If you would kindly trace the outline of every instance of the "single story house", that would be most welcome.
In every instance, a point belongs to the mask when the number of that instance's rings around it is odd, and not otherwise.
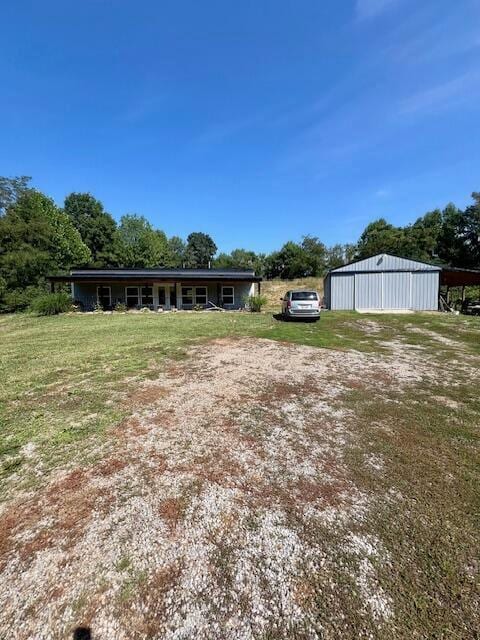
[[[108,310],[113,309],[119,303],[124,304],[129,308],[140,308],[147,307],[153,310],[185,309],[204,308],[212,304],[230,310],[244,308],[248,296],[255,293],[255,283],[260,288],[261,278],[255,275],[254,270],[226,269],[140,269],[111,268],[107,269],[73,269],[69,275],[49,276],[52,290],[57,282],[70,283],[72,298],[84,310],[93,310],[97,304]]]
[[[344,265],[329,271],[324,282],[326,308],[335,310],[439,310],[440,287],[444,286],[447,302],[450,286],[462,287],[462,299],[465,294],[465,286],[476,284],[480,284],[480,271],[435,265],[388,254],[382,253]]]

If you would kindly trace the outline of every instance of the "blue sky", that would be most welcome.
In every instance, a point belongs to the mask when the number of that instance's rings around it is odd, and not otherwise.
[[[272,0],[212,1],[83,0],[79,2],[18,0],[2,6],[2,37],[0,41],[0,175],[32,174],[35,185],[61,202],[70,191],[91,191],[117,219],[124,213],[141,213],[169,234],[185,236],[194,229],[209,232],[223,251],[240,246],[266,252],[305,234],[318,235],[326,244],[355,241],[367,222],[382,215],[397,225],[411,221],[428,210],[453,201],[460,206],[468,204],[471,191],[480,189],[479,160],[480,116],[480,3],[476,0]]]

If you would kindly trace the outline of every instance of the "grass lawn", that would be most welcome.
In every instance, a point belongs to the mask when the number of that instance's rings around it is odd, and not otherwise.
[[[94,638],[393,638],[474,638],[480,627],[479,523],[480,503],[480,319],[437,314],[382,315],[326,312],[317,324],[280,322],[270,314],[224,313],[98,314],[37,318],[26,315],[0,316],[0,572],[4,572],[0,596],[0,637],[40,637],[37,624],[47,607],[44,593],[35,584],[59,583],[60,565],[40,581],[41,562],[74,565],[85,550],[92,555],[92,566],[83,568],[90,588],[66,581],[48,594],[48,623],[54,625],[44,637],[65,638],[78,623],[91,625]],[[75,524],[62,529],[55,518],[68,512],[68,517],[90,523],[99,545]],[[137,542],[131,528],[144,516],[148,542]],[[11,607],[13,588],[25,590],[17,607]],[[20,618],[29,620],[23,633],[18,626]],[[94,529],[108,521],[110,530]],[[202,562],[208,571],[195,573]]]

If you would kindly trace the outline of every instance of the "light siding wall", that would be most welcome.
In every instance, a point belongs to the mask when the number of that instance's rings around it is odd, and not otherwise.
[[[333,310],[376,310],[437,310],[440,271],[428,271],[386,272],[356,273],[334,272],[330,273],[326,280],[326,301],[327,307]]]
[[[207,299],[217,305],[221,304],[221,286],[234,286],[234,303],[230,305],[224,305],[224,309],[234,310],[243,308],[252,289],[252,283],[248,282],[234,283],[224,283],[210,282],[204,285],[200,283],[196,286],[207,286]],[[80,302],[85,310],[92,310],[96,304],[97,298],[97,283],[74,283],[72,289],[72,296],[75,301]],[[113,306],[118,302],[125,302],[125,287],[125,283],[105,284],[111,288],[111,297]],[[181,289],[182,285],[178,282],[177,287],[177,308],[182,309],[181,298]],[[186,309],[191,309],[192,305],[182,307]],[[138,286],[133,284],[130,286]]]
[[[382,301],[383,294],[382,289],[382,273],[371,273],[367,274],[355,274],[355,309],[379,309],[383,308]]]
[[[329,277],[328,294],[328,298],[326,302],[327,307],[333,310],[343,310],[354,309],[354,274],[340,274],[338,275],[332,275]]]
[[[431,273],[412,273],[412,308],[415,310],[438,310],[438,302],[440,272],[435,272]]]
[[[387,272],[382,274],[383,278],[383,303],[382,308],[395,310],[412,309],[412,301],[411,286],[412,272],[407,272],[391,273]]]

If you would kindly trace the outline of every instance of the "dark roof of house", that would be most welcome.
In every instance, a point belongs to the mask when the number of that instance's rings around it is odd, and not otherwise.
[[[230,269],[177,269],[155,268],[150,269],[140,268],[131,269],[121,268],[111,268],[109,269],[72,269],[69,275],[54,275],[47,277],[51,281],[61,281],[65,282],[80,281],[95,281],[104,280],[115,281],[138,280],[162,280],[166,281],[179,280],[210,280],[215,281],[219,280],[257,282],[263,279],[255,274],[254,270]]]

